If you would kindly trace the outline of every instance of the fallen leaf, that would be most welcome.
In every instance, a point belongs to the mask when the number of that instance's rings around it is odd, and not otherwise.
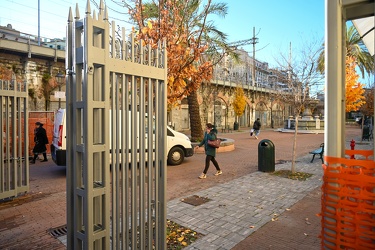
[[[308,236],[308,234],[306,233],[303,234],[306,236]]]
[[[254,228],[256,226],[249,226],[249,228]]]
[[[184,237],[183,236],[176,239],[180,242],[183,241]]]
[[[185,242],[180,243],[184,246],[187,246],[187,243]]]
[[[306,224],[310,225],[312,224],[308,221],[306,221]]]
[[[290,211],[292,209],[288,208],[287,207],[286,211]]]
[[[310,219],[306,218],[304,219],[307,221]]]
[[[272,218],[272,221],[277,221],[279,219],[277,218]]]

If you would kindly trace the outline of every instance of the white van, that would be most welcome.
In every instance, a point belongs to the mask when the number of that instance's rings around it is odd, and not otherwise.
[[[179,132],[175,131],[171,128],[167,126],[167,161],[169,165],[178,165],[182,163],[185,157],[189,157],[193,155],[193,148],[190,139],[185,135]],[[58,109],[55,114],[54,120],[53,139],[51,145],[51,152],[52,158],[55,163],[60,166],[66,166],[66,109]]]

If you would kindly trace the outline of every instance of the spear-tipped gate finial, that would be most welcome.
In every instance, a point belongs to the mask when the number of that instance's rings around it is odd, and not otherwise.
[[[78,3],[76,3],[75,16],[75,18],[76,20],[80,19],[80,14],[79,10]]]
[[[91,13],[91,11],[90,0],[87,0],[86,9],[85,13],[86,15],[90,15]]]
[[[67,19],[68,23],[71,23],[73,20],[72,12],[72,8],[70,7],[69,6],[68,20]]]

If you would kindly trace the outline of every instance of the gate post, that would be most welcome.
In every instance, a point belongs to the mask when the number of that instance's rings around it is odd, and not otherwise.
[[[133,34],[126,41],[124,28],[121,37],[116,32],[114,22],[109,23],[107,9],[101,0],[98,15],[92,14],[90,4],[88,0],[84,18],[80,19],[77,7],[74,21],[70,10],[67,28],[67,126],[67,185],[68,249],[123,249],[131,247],[133,249],[166,249],[166,243],[166,138],[167,134],[166,121],[166,96],[167,72],[165,42],[154,49],[151,45],[143,46],[143,41],[136,41]]]

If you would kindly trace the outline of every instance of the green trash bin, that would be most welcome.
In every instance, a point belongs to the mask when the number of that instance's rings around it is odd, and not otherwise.
[[[233,129],[234,130],[239,130],[239,123],[238,122],[234,122]]]
[[[268,139],[264,139],[259,142],[258,147],[258,171],[267,172],[274,172],[275,170],[275,150],[274,143]]]

